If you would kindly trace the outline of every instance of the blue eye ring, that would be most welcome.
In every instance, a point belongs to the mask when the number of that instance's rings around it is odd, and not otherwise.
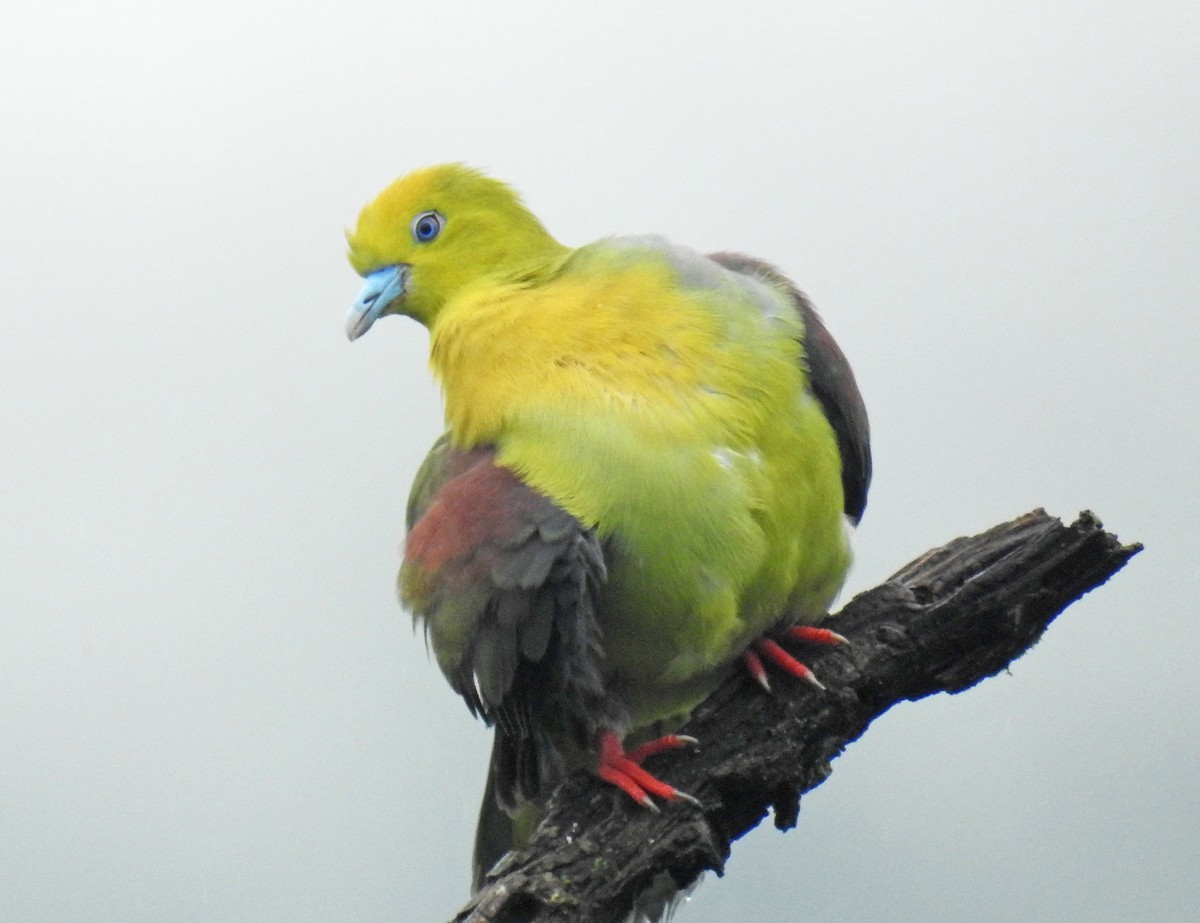
[[[414,218],[411,224],[411,232],[414,240],[418,243],[428,243],[436,239],[441,232],[445,224],[445,219],[441,214],[435,211],[427,211],[419,214]]]

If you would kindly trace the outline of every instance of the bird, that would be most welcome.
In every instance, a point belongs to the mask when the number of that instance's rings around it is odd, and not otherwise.
[[[472,863],[474,888],[503,853],[525,841],[549,793],[568,771],[588,767],[644,807],[695,800],[640,766],[647,755],[695,743],[677,731],[692,709],[740,664],[769,689],[764,661],[819,686],[819,680],[778,642],[844,643],[844,638],[821,624],[844,581],[851,561],[851,536],[865,509],[872,468],[867,412],[849,363],[807,297],[773,265],[736,252],[701,253],[655,235],[610,236],[576,248],[559,243],[510,186],[468,165],[452,163],[418,169],[394,181],[364,208],[347,236],[351,266],[365,280],[345,324],[354,341],[385,315],[407,315],[429,330],[431,369],[444,394],[445,423],[410,488],[398,589],[449,684],[495,732]]]

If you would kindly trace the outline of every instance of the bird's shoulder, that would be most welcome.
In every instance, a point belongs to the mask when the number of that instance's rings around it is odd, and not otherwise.
[[[556,559],[586,530],[571,514],[534,489],[509,468],[497,464],[495,446],[456,449],[446,433],[432,447],[417,474],[410,492],[407,512],[408,534],[405,553],[406,561],[431,574],[449,566],[461,578],[466,572],[490,590],[534,589],[545,581]],[[602,573],[603,562],[598,556],[593,564]]]
[[[607,236],[575,250],[561,265],[559,278],[568,280],[581,277],[634,278],[645,272],[653,273],[673,292],[711,309],[727,312],[745,312],[792,327],[797,320],[786,285],[775,276],[725,264],[709,255],[656,234]]]

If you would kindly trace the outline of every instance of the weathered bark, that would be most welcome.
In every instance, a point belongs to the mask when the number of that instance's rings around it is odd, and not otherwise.
[[[676,802],[657,814],[637,808],[613,788],[581,772],[569,778],[552,797],[546,817],[528,847],[506,858],[454,921],[509,923],[520,921],[613,921],[621,919],[653,882],[689,885],[705,870],[721,871],[733,841],[758,824],[772,808],[777,828],[795,826],[801,796],[829,776],[831,760],[893,704],[942,692],[959,692],[1000,671],[1033,646],[1051,621],[1069,604],[1113,575],[1142,546],[1121,544],[1087,511],[1070,527],[1038,510],[977,536],[955,540],[918,558],[883,584],[854,598],[836,617],[836,629],[851,641],[850,646],[825,649],[806,647],[803,655],[828,688],[825,693],[780,678],[770,696],[737,671],[697,709],[683,731],[701,740],[700,747],[651,758],[649,769],[702,801],[703,811]]]

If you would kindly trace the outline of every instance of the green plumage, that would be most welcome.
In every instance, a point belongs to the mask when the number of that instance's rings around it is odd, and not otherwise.
[[[564,767],[584,758],[598,728],[634,733],[678,720],[723,677],[751,642],[772,628],[822,619],[850,564],[847,522],[860,516],[870,472],[865,413],[846,362],[805,299],[774,269],[740,256],[707,257],[656,238],[614,238],[571,251],[554,242],[507,188],[462,168],[442,166],[403,179],[367,208],[350,243],[356,266],[378,287],[399,277],[404,287],[382,313],[411,313],[431,329],[431,364],[446,394],[447,430],[420,471],[409,504],[410,534],[401,575],[401,597],[428,629],[441,668],[472,709],[499,725],[490,783],[509,808],[544,795]],[[485,805],[480,839],[488,859],[510,828]],[[420,241],[414,217],[433,212],[441,223],[437,239]],[[380,312],[365,294],[359,314]]]

